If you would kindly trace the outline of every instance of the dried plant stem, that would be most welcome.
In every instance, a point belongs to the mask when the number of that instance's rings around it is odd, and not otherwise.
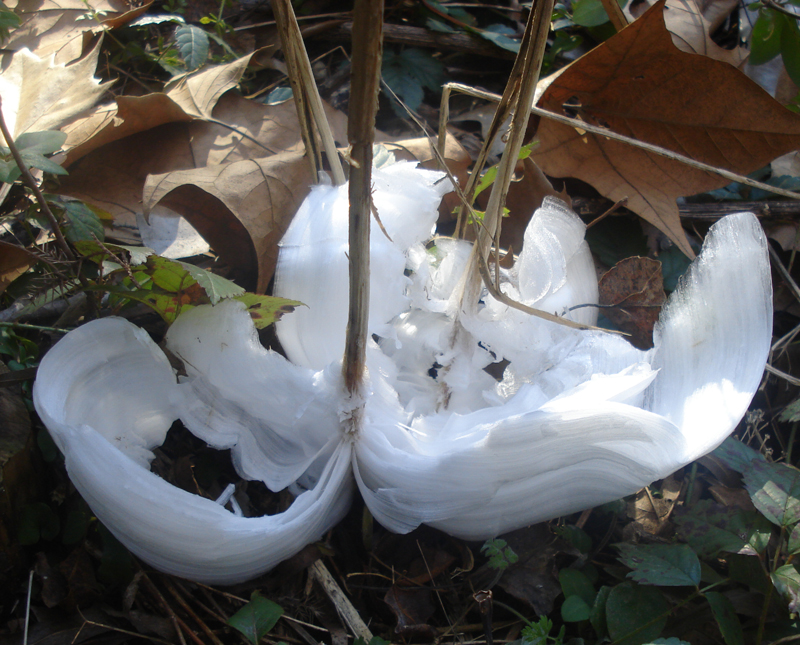
[[[2,99],[0,99],[0,130],[12,155],[20,170],[23,181],[33,192],[39,205],[46,217],[50,226],[51,231],[54,235],[57,243],[69,260],[74,261],[75,257],[61,231],[57,220],[48,205],[42,193],[21,156],[12,136],[7,127],[2,112]]]
[[[315,178],[322,167],[321,152],[314,134],[312,123],[315,124],[336,185],[344,184],[346,180],[333,137],[315,81],[299,27],[290,0],[273,0],[272,5],[279,31],[301,129],[301,133]]]
[[[603,6],[612,24],[617,31],[619,31],[625,27],[628,23],[627,19],[617,0],[601,0]]]
[[[367,644],[374,638],[371,632],[329,571],[321,561],[316,561],[309,568],[311,576],[319,583],[355,636],[363,638]],[[375,0],[366,0],[370,2]]]
[[[794,192],[753,180],[745,176],[703,163],[667,149],[622,135],[608,129],[590,124],[584,121],[555,113],[534,106],[530,109],[532,114],[566,124],[578,129],[627,144],[704,171],[718,175],[726,179],[764,190],[773,194],[795,199],[800,199],[800,193]],[[458,91],[465,94],[488,100],[501,102],[504,98],[499,95],[456,83],[450,83],[444,86],[443,101],[448,98],[452,91]]]
[[[518,77],[512,76],[506,89],[506,94],[511,90],[513,117],[505,149],[498,167],[497,176],[490,195],[483,222],[484,226],[479,232],[476,249],[484,258],[488,257],[490,246],[499,233],[504,206],[515,167],[518,160],[530,115],[536,86],[538,82],[555,0],[536,0],[533,5],[522,41],[518,60],[522,60]]]
[[[383,0],[356,0],[354,8],[351,85],[348,125],[348,139],[351,146],[351,167],[349,189],[349,307],[343,368],[345,387],[356,402],[361,397],[365,368],[369,303],[369,237],[372,199],[371,194],[372,149],[380,83],[382,48]],[[357,433],[360,423],[360,407],[353,417],[353,430]]]

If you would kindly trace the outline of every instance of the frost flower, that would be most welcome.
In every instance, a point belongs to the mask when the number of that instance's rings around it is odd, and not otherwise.
[[[347,303],[347,192],[345,187],[315,187],[283,239],[275,290],[309,305],[279,323],[278,332],[289,360],[262,347],[243,304],[233,301],[194,309],[176,320],[166,336],[167,347],[185,362],[186,376],[177,379],[165,356],[143,331],[117,317],[94,321],[68,334],[43,359],[33,394],[37,410],[63,452],[70,477],[98,517],[135,554],[161,570],[201,581],[227,584],[256,576],[317,538],[342,518],[356,485],[376,519],[392,531],[407,532],[424,522],[464,539],[481,539],[625,496],[712,450],[732,431],[745,412],[761,378],[771,338],[771,284],[766,242],[758,220],[751,214],[730,215],[711,228],[701,252],[662,311],[652,351],[638,351],[617,335],[576,330],[535,318],[495,300],[489,293],[465,290],[470,244],[441,238],[424,247],[435,225],[437,201],[448,187],[439,174],[399,164],[375,172],[375,203],[384,231],[373,225],[368,388],[363,426],[356,436],[342,432],[341,419],[348,407],[340,373]],[[514,267],[502,274],[500,288],[515,301],[590,324],[597,318],[592,307],[570,308],[597,302],[597,283],[581,220],[554,199],[536,212],[526,233],[524,248]],[[274,492],[288,487],[297,497],[286,512],[266,517],[244,518],[229,491],[215,502],[176,488],[149,471],[149,461],[175,418],[214,448],[231,449],[235,466],[242,478],[262,481]]]

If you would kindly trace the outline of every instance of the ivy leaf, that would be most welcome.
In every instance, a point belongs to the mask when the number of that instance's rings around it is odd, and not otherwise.
[[[712,591],[706,593],[705,596],[709,603],[722,635],[725,641],[726,645],[745,645],[744,634],[739,620],[734,607],[729,599],[721,593]]]
[[[102,223],[98,215],[84,203],[79,201],[69,201],[63,204],[65,221],[64,234],[66,239],[70,242],[77,242],[97,239],[104,240],[104,231]]]
[[[710,500],[703,500],[693,505],[690,510],[676,513],[674,519],[681,536],[702,558],[716,558],[721,552],[754,555],[762,552],[766,549],[772,530],[770,525],[763,516],[755,512],[720,505]]]
[[[621,544],[616,547],[623,553],[619,559],[633,570],[627,576],[640,584],[662,586],[698,586],[701,578],[701,570],[698,558],[694,551],[687,545],[639,545]]]
[[[751,463],[756,460],[767,464],[765,457],[760,453],[745,445],[739,441],[729,437],[718,447],[710,454],[722,462],[726,467],[739,473],[743,473],[749,468]]]
[[[589,619],[591,614],[591,608],[586,603],[583,598],[577,595],[573,595],[566,598],[561,607],[561,613],[562,619],[566,622],[578,622]]]
[[[600,0],[576,0],[573,4],[573,14],[572,19],[578,25],[585,27],[597,27],[609,21],[609,17]]]
[[[785,68],[792,81],[796,84],[800,84],[800,27],[795,19],[784,15],[783,17],[784,23],[780,37],[781,54]]]
[[[293,312],[296,307],[304,304],[298,301],[269,296],[260,295],[248,292],[234,297],[234,299],[244,303],[257,329],[262,329],[270,325],[279,320],[284,314]]]
[[[761,65],[775,58],[781,52],[781,34],[784,22],[783,16],[772,9],[762,8],[754,25],[751,34],[751,38],[749,62],[754,65]]]
[[[745,486],[756,508],[771,522],[779,526],[786,527],[797,523],[800,519],[800,470],[785,464],[771,463],[755,460],[749,466],[743,474]]]
[[[209,45],[208,35],[201,29],[192,25],[185,25],[176,29],[175,34],[176,41],[180,54],[190,71],[198,68],[205,63],[208,57]]]
[[[638,645],[651,642],[658,637],[666,624],[666,615],[649,625],[653,619],[667,612],[670,606],[659,591],[651,587],[641,587],[629,582],[622,582],[611,589],[606,602],[606,620],[610,638],[618,645]]]
[[[788,564],[779,568],[771,574],[771,579],[775,587],[788,602],[788,609],[790,613],[797,613],[800,609],[800,575],[793,565]]]
[[[267,634],[275,625],[284,612],[279,605],[265,598],[259,592],[254,591],[249,602],[237,612],[228,620],[228,624],[241,632],[250,643],[257,645],[263,636]]]
[[[382,67],[382,73],[383,79],[393,92],[398,95],[411,110],[416,110],[421,103],[424,95],[424,89],[439,91],[444,79],[444,68],[441,62],[434,58],[426,51],[409,47],[398,54],[390,51],[384,52]]]
[[[564,595],[567,599],[573,596],[578,596],[583,600],[587,607],[593,605],[597,594],[591,582],[585,574],[575,569],[562,569],[559,573],[559,581]]]

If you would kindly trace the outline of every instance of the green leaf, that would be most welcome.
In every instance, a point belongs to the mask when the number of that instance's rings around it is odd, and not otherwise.
[[[575,569],[562,569],[559,573],[559,580],[564,597],[569,598],[573,596],[578,596],[583,600],[588,609],[595,602],[596,592],[591,582],[584,573]]]
[[[739,473],[744,473],[750,466],[753,460],[757,460],[764,463],[767,463],[765,458],[762,454],[733,438],[729,437],[717,448],[710,454],[720,460],[726,467]]]
[[[797,613],[800,609],[800,575],[793,565],[787,564],[774,571],[771,575],[771,579],[775,587],[788,603],[788,609],[790,613]]]
[[[264,296],[252,293],[245,293],[234,297],[234,299],[244,303],[257,329],[262,329],[272,324],[277,321],[284,315],[293,311],[297,307],[304,304],[298,301],[269,296]]]
[[[94,211],[87,207],[84,203],[77,201],[68,201],[63,204],[65,221],[64,234],[67,240],[73,243],[84,240],[93,240],[95,236],[100,241],[104,240],[104,230],[100,219]]]
[[[76,250],[82,256],[99,265],[111,258],[108,251],[112,251],[117,257],[124,258],[129,255],[129,261],[131,265],[139,265],[145,263],[148,256],[153,255],[154,251],[147,247],[105,243],[102,246],[97,242],[93,240],[84,240],[74,244]]]
[[[606,607],[608,598],[613,587],[606,586],[602,586],[598,592],[591,610],[589,619],[599,639],[601,639],[607,635],[608,631],[606,616]]]
[[[674,521],[682,538],[703,558],[716,558],[721,552],[753,555],[764,552],[768,544],[772,530],[771,526],[763,516],[753,511],[745,511],[739,508],[726,507],[709,500],[703,500],[692,505],[688,511],[679,512],[674,515]]]
[[[745,645],[744,634],[736,612],[730,600],[724,595],[718,592],[710,591],[705,594],[726,644],[727,645]]]
[[[622,582],[611,589],[606,604],[606,619],[610,638],[618,645],[640,645],[651,642],[660,635],[667,621],[666,615],[670,608],[669,604],[657,589],[650,587],[642,587],[629,582]],[[663,616],[647,627],[644,626],[663,614]]]
[[[86,534],[90,524],[91,519],[91,515],[88,509],[84,504],[78,508],[74,508],[69,512],[65,521],[62,536],[62,543],[66,545],[70,545],[78,543]]]
[[[51,540],[57,536],[59,531],[59,518],[48,505],[41,502],[24,505],[19,514],[17,530],[17,538],[20,545],[32,545],[37,543],[40,539]]]
[[[251,644],[257,645],[263,636],[267,634],[275,625],[284,612],[279,605],[265,598],[259,592],[254,591],[249,602],[232,616],[228,619],[228,624],[236,629],[244,635]]]
[[[800,421],[800,398],[797,398],[786,406],[779,416],[779,420],[783,422],[795,422]]]
[[[758,558],[753,556],[737,555],[728,556],[726,559],[728,566],[728,575],[731,579],[741,583],[747,587],[766,595],[771,587],[771,583]]]
[[[382,65],[382,75],[383,79],[393,92],[398,95],[411,110],[416,110],[422,102],[425,88],[438,92],[444,80],[444,67],[441,62],[432,57],[430,53],[420,49],[408,48],[399,53],[385,50]]]
[[[41,131],[37,132],[27,132],[22,134],[16,139],[15,144],[20,152],[25,151],[43,154],[49,154],[55,152],[60,149],[67,139],[67,134],[60,131]]]
[[[577,595],[567,597],[561,608],[561,613],[562,619],[566,622],[578,622],[589,619],[591,614],[591,607],[585,602],[583,598]]]
[[[781,54],[785,68],[790,78],[796,85],[800,85],[800,27],[795,19],[784,15],[784,25],[781,31],[780,40]]]
[[[203,269],[191,264],[176,260],[173,260],[173,262],[187,271],[205,291],[212,304],[217,304],[221,299],[244,294],[245,290],[231,281],[209,271]]]
[[[749,62],[754,65],[760,65],[774,59],[781,51],[781,34],[784,23],[783,16],[774,10],[764,7],[760,11],[751,33],[751,38]]]
[[[38,153],[29,151],[20,151],[20,156],[24,164],[30,168],[35,168],[56,175],[67,175],[68,173],[62,166]]]
[[[777,525],[785,527],[796,524],[800,519],[800,470],[785,464],[771,463],[756,460],[752,462],[743,474],[745,487],[758,511],[762,513],[767,519]]]
[[[176,29],[175,34],[176,41],[181,56],[189,70],[193,70],[198,68],[205,63],[208,57],[209,45],[209,41],[208,36],[204,30],[192,25],[185,25]]]
[[[585,531],[573,525],[563,525],[555,528],[556,534],[563,538],[582,553],[588,553],[592,545],[592,539]]]
[[[489,41],[503,49],[514,53],[518,53],[521,45],[520,40],[510,37],[509,33],[513,34],[514,32],[502,25],[492,25],[484,29],[473,29],[472,31],[484,39]]]
[[[600,0],[576,0],[573,4],[573,14],[572,18],[575,23],[584,27],[595,27],[604,24],[610,20]]]
[[[662,586],[699,586],[701,571],[700,563],[694,551],[688,545],[643,545],[621,544],[616,547],[623,553],[619,559],[633,570],[627,576],[640,584]]]

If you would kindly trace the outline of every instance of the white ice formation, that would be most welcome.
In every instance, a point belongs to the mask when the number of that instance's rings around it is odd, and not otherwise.
[[[290,360],[262,347],[243,304],[233,301],[197,308],[180,317],[167,334],[167,347],[185,362],[187,375],[178,379],[163,353],[142,330],[116,317],[91,322],[68,334],[43,359],[33,393],[37,410],[64,454],[69,475],[100,520],[135,554],[159,569],[199,581],[227,584],[256,576],[319,537],[341,519],[357,486],[376,519],[392,531],[407,532],[424,522],[464,539],[481,539],[626,496],[714,449],[738,424],[760,382],[771,340],[771,278],[765,237],[755,216],[745,213],[727,217],[711,228],[700,254],[663,309],[652,351],[638,351],[617,335],[576,330],[529,316],[483,293],[477,305],[466,311],[459,293],[471,248],[466,242],[435,238],[429,243],[441,194],[449,188],[440,175],[401,163],[375,172],[375,204],[386,233],[373,225],[368,390],[363,428],[357,436],[343,434],[339,419],[346,404],[340,375],[347,299],[347,189],[317,186],[306,200],[283,241],[275,291],[309,305],[282,320],[278,332]],[[511,297],[530,306],[593,324],[596,310],[571,306],[597,302],[597,280],[580,219],[556,200],[547,200],[533,217],[515,267],[503,273],[501,288]],[[148,470],[150,460],[176,418],[213,448],[231,448],[236,469],[243,478],[262,481],[274,492],[289,487],[297,496],[288,511],[272,516],[242,518],[214,501],[177,489]],[[499,382],[483,368],[502,361],[506,367]]]

